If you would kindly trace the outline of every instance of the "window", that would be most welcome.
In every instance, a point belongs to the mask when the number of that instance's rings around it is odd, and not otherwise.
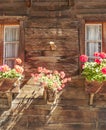
[[[4,26],[4,44],[3,51],[4,49],[3,53],[4,51],[3,56],[3,62],[4,64],[8,64],[9,66],[13,67],[15,58],[19,57],[18,56],[19,44],[19,25],[8,25]]]
[[[86,24],[86,28],[84,29],[86,29],[85,38],[85,48],[86,46],[85,50],[86,54],[90,57],[88,58],[92,58],[95,51],[96,52],[100,52],[101,51],[102,43],[102,28],[101,24]]]
[[[4,20],[3,23],[1,20],[0,23],[0,65],[5,64],[9,65],[11,68],[14,67],[14,63],[16,58],[18,57],[22,59],[24,62],[24,34],[23,21],[18,22],[20,21],[11,20],[13,21],[13,22]],[[8,23],[7,23],[8,21],[10,22]]]
[[[92,59],[93,57],[94,52],[97,52],[106,51],[105,47],[106,49],[106,23],[104,22],[93,23],[95,22],[91,23],[86,23],[85,26],[85,54],[88,55],[89,59]]]

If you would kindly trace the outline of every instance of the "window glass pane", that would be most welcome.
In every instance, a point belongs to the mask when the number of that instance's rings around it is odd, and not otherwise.
[[[18,44],[14,43],[6,43],[5,46],[5,58],[16,58],[18,55]]]
[[[86,54],[90,57],[88,58],[92,58],[95,52],[101,52],[102,48],[102,25],[100,24],[86,24],[85,37],[85,50]]]
[[[93,57],[95,51],[96,52],[100,52],[101,50],[101,43],[91,43],[87,42],[87,49],[88,47],[87,51],[87,55],[91,57]]]
[[[18,56],[19,42],[19,26],[17,25],[12,25],[14,26],[7,25],[9,26],[5,26],[4,29],[4,63],[8,64],[10,67],[13,67],[14,62],[15,58],[19,57]]]
[[[10,26],[12,27],[6,27],[5,30],[5,42],[19,41],[19,27],[14,27]]]
[[[87,25],[86,28],[86,40],[93,40],[91,41],[101,40],[102,39],[101,32],[101,28],[102,30],[101,25]]]
[[[5,64],[6,64],[12,68],[14,67],[14,60],[5,60]]]

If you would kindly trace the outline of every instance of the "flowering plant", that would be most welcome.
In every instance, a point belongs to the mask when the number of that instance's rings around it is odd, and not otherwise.
[[[38,67],[37,72],[38,73],[32,74],[31,74],[34,79],[35,83],[36,82],[42,83],[40,84],[45,87],[45,86],[55,91],[60,91],[64,88],[66,83],[69,81],[71,81],[71,78],[66,78],[66,73],[65,75],[64,71],[62,71],[58,72],[57,70],[51,71],[53,70],[49,70],[47,69],[42,67]]]
[[[92,81],[97,81],[101,82],[106,80],[106,53],[102,52],[98,53],[100,52],[95,52],[94,54],[94,58],[95,57],[93,61],[89,62],[88,61],[88,57],[86,55],[82,55],[80,56],[80,60],[83,64],[82,65],[82,74],[87,80]]]
[[[0,67],[0,79],[3,78],[19,78],[19,79],[23,78],[23,72],[24,70],[21,64],[22,64],[22,60],[19,58],[18,57],[15,61],[16,64],[15,64],[14,68],[10,68],[9,66],[5,64],[1,66]]]

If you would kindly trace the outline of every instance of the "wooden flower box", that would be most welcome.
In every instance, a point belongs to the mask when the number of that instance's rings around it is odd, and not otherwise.
[[[13,97],[12,99],[13,96],[14,91],[15,93],[19,93],[20,89],[21,81],[19,79],[15,78],[11,79],[13,78],[4,78],[0,79],[0,93],[5,93],[7,97],[8,101],[8,105],[11,106],[11,104]],[[15,88],[15,92],[14,90]]]

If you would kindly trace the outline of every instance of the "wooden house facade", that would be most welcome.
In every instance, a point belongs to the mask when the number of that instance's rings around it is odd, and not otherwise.
[[[79,64],[78,58],[80,53],[79,36],[79,31],[80,23],[77,17],[76,16],[75,1],[68,1],[64,0],[60,1],[54,0],[55,1],[51,1],[23,0],[6,0],[1,2],[0,6],[0,22],[1,44],[0,46],[2,51],[0,53],[0,63],[2,64],[6,63],[11,65],[13,60],[17,56],[24,60],[24,64],[26,73],[26,75],[30,76],[30,73],[35,71],[38,66],[48,67],[46,68],[52,69],[56,69],[63,70],[68,73],[73,75],[78,74]],[[55,47],[56,48],[52,49],[50,43],[54,43]],[[15,42],[15,45],[14,45],[9,48],[9,43],[12,43]],[[14,53],[9,53],[9,49]],[[18,25],[19,30],[17,31],[16,29]],[[13,38],[9,39],[9,36]],[[10,26],[10,30],[8,29]],[[12,34],[16,34],[15,36]],[[14,48],[12,51],[12,47]],[[16,41],[13,40],[15,39]]]
[[[1,50],[0,55],[0,64],[8,63],[11,67],[14,63],[15,57],[20,57],[24,61],[25,71],[27,76],[30,76],[30,73],[35,71],[38,66],[42,66],[51,69],[63,70],[70,75],[75,75],[79,74],[80,67],[79,58],[80,54],[85,54],[92,56],[93,51],[105,51],[106,45],[106,24],[105,19],[106,21],[105,10],[105,0],[99,2],[96,0],[87,0],[85,5],[85,0],[51,0],[53,1],[43,0],[7,0],[1,1],[0,8],[0,46]],[[51,49],[51,42],[55,47]]]
[[[81,68],[79,58],[80,54],[87,54],[91,59],[93,56],[93,52],[98,51],[102,51],[106,52],[106,0],[0,0],[0,65],[4,64],[8,64],[12,67],[14,64],[14,58],[19,57],[23,60],[23,64],[25,69],[25,74],[26,78],[30,78],[31,74],[36,71],[37,67],[41,66],[49,69],[62,70],[66,72],[70,76],[76,76],[80,74],[80,70]],[[46,104],[40,99],[35,100],[34,104],[27,109],[25,109],[25,113],[19,109],[20,114],[18,113],[21,118],[22,113],[23,115],[20,121],[16,124],[14,122],[11,122],[17,126],[10,130],[55,130],[59,129],[64,130],[64,129],[69,130],[106,130],[106,104],[101,101],[106,101],[106,95],[104,96],[99,95],[99,99],[97,96],[97,105],[92,108],[88,105],[88,98],[82,86],[84,85],[82,79],[77,80],[73,78],[74,79],[71,87],[68,87],[61,97],[61,102],[57,106],[57,108],[52,117],[51,110],[50,106]],[[15,118],[15,114],[11,113],[14,115],[8,118],[18,119]],[[9,127],[6,126],[7,130],[9,130]],[[2,130],[6,130],[5,128],[2,127]],[[47,119],[49,123],[46,123]],[[2,126],[0,121],[0,127]],[[17,102],[13,103],[16,104]]]

